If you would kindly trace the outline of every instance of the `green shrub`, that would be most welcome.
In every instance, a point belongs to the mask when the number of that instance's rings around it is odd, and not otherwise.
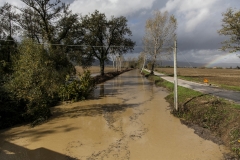
[[[90,71],[86,70],[88,71],[84,71],[83,75],[78,75],[78,79],[75,79],[71,81],[69,75],[66,79],[66,84],[60,87],[59,96],[62,100],[63,101],[69,101],[67,100],[74,101],[83,100],[85,99],[91,94],[95,87],[95,84],[93,79],[91,76],[91,75]]]
[[[32,121],[30,122],[46,119],[50,116],[50,111],[49,107],[51,107],[53,103],[58,100],[58,94],[59,86],[64,83],[64,77],[70,72],[66,72],[70,69],[69,61],[68,63],[64,57],[65,56],[59,56],[57,61],[56,55],[45,49],[43,45],[40,45],[31,41],[27,39],[23,40],[19,47],[19,54],[18,58],[14,63],[12,77],[8,83],[6,83],[5,88],[10,92],[11,96],[20,101],[25,101],[25,108],[23,116],[26,121]]]

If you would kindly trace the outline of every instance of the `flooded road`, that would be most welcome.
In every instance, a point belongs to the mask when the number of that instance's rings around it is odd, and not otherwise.
[[[95,97],[91,100],[58,106],[53,109],[53,116],[47,123],[31,128],[24,126],[16,127],[0,131],[0,160],[70,160],[74,159],[87,160],[184,160],[190,160],[188,159],[201,160],[205,159],[212,160],[216,160],[223,159],[224,147],[203,139],[196,135],[193,130],[188,128],[180,123],[179,119],[173,117],[168,109],[168,103],[163,99],[168,94],[161,88],[157,88],[150,82],[144,78],[135,70],[125,73],[114,79],[99,85],[95,92]]]

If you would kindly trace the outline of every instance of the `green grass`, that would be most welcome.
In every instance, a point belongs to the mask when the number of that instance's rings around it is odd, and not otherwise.
[[[219,85],[221,89],[222,88],[227,90],[240,91],[240,87],[234,86],[223,85]]]
[[[163,79],[158,76],[153,75],[149,77],[150,80],[154,80],[156,85],[159,86],[169,89],[167,90],[171,92],[174,90],[174,84]],[[201,95],[203,93],[201,93],[197,91],[192,90],[184,87],[178,86],[178,95],[181,101],[181,98],[187,98]],[[144,70],[144,74],[149,74],[149,72],[145,71]]]
[[[240,111],[240,105],[238,104],[232,104],[231,107],[237,109],[239,109]]]

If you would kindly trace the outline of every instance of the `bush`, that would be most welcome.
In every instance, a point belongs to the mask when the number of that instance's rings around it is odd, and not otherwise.
[[[74,101],[83,100],[85,99],[91,94],[95,87],[95,84],[93,79],[91,76],[91,75],[90,71],[86,70],[88,71],[84,71],[83,75],[78,75],[78,79],[73,79],[75,80],[70,81],[70,77],[68,76],[67,76],[65,85],[63,85],[60,87],[59,96],[62,100],[63,101],[69,101],[67,100]]]
[[[10,63],[5,61],[6,60],[0,60],[0,129],[12,126],[18,123],[23,121],[23,119],[21,114],[23,113],[24,107],[13,95],[12,97],[9,91],[8,91],[4,85],[7,82],[10,75],[10,72],[11,68]]]
[[[50,111],[49,107],[53,104],[54,101],[58,100],[57,94],[60,86],[64,83],[64,78],[67,74],[67,70],[69,70],[69,64],[63,56],[58,58],[58,61],[56,61],[56,55],[49,52],[43,46],[33,42],[27,39],[22,42],[19,47],[19,56],[17,60],[13,63],[14,74],[13,72],[12,77],[10,80],[5,86],[11,94],[12,98],[25,102],[25,110],[23,116],[25,120],[30,121],[37,121],[41,120],[46,119],[50,116]],[[64,68],[66,62],[66,67]]]

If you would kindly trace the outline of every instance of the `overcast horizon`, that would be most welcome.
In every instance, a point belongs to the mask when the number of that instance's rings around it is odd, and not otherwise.
[[[221,42],[228,37],[218,36],[217,30],[221,29],[222,13],[231,7],[238,10],[240,9],[240,4],[239,0],[210,0],[206,1],[198,0],[150,0],[146,1],[142,0],[130,0],[132,1],[124,0],[63,0],[61,1],[70,4],[70,8],[74,13],[78,13],[84,15],[91,13],[96,10],[106,14],[107,17],[116,16],[114,17],[125,16],[128,20],[128,25],[133,33],[132,40],[135,41],[137,46],[133,52],[133,54],[127,56],[137,56],[142,50],[142,40],[145,30],[145,23],[148,18],[152,17],[152,14],[154,10],[167,11],[172,14],[177,18],[178,26],[177,32],[178,42],[178,61],[184,61],[209,64],[214,66],[214,63],[240,63],[240,58],[238,58],[239,52],[230,54],[219,50]],[[6,2],[18,6],[23,6],[23,3],[19,0],[0,0],[0,7]]]

